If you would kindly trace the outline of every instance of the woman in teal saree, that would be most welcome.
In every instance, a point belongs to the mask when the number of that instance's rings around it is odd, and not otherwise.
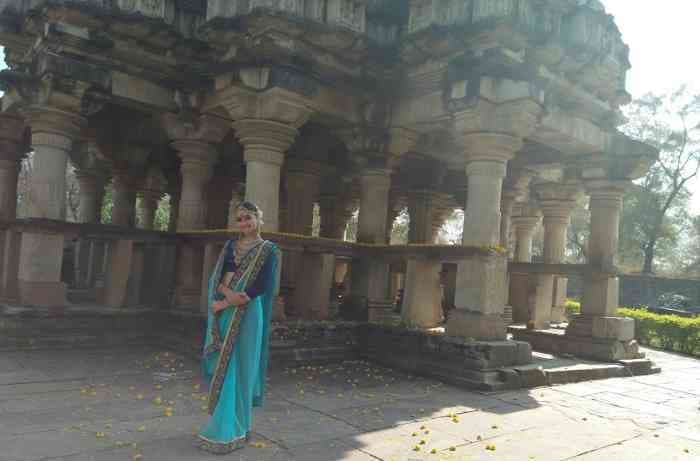
[[[269,352],[269,340],[272,305],[278,289],[280,256],[277,247],[271,242],[263,240],[260,235],[262,213],[257,206],[249,202],[243,202],[236,210],[236,218],[241,234],[240,239],[227,241],[219,257],[209,281],[208,292],[208,318],[203,357],[203,374],[209,385],[209,400],[208,411],[211,416],[196,438],[201,449],[218,454],[225,454],[242,447],[249,436],[252,423],[252,407],[262,406]]]

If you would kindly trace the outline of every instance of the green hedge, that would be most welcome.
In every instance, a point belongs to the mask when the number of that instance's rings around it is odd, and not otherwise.
[[[700,354],[700,318],[686,318],[674,315],[657,314],[641,309],[620,308],[617,313],[622,316],[633,318],[635,322],[637,339],[642,344],[658,347],[665,350],[681,352],[687,354]]]
[[[700,317],[694,318],[686,318],[674,315],[658,314],[650,312],[644,309],[619,308],[618,315],[634,319],[636,336],[639,343],[666,350],[695,355],[700,355]],[[580,314],[580,303],[574,300],[567,299],[565,307],[568,314]]]

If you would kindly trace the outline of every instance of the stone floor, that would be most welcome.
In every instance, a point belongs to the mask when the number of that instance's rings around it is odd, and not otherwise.
[[[649,350],[649,355],[664,369],[661,374],[632,378],[614,379],[487,395],[466,391],[360,362],[298,368],[271,373],[267,406],[256,415],[254,439],[249,447],[224,458],[234,460],[533,460],[673,460],[700,459],[700,360]],[[124,349],[74,351],[62,350],[0,353],[0,461],[37,460],[198,460],[223,458],[200,453],[192,444],[192,434],[204,420],[204,388],[199,380],[196,362],[162,350]]]

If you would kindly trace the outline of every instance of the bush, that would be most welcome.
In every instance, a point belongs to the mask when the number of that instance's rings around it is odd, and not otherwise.
[[[620,308],[617,314],[635,319],[636,334],[638,341],[643,344],[688,354],[700,354],[700,318],[687,318],[674,315],[668,315],[656,314],[643,309]]]
[[[566,314],[570,317],[571,315],[578,314],[581,312],[581,307],[580,302],[571,299],[567,299],[565,305],[565,310]]]

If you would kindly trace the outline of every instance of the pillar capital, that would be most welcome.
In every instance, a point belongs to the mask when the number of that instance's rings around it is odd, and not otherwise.
[[[79,135],[86,123],[86,119],[76,113],[52,107],[44,106],[33,106],[25,110],[27,124],[31,127],[32,133],[31,142],[33,147],[42,146],[54,147],[68,152],[72,147],[72,143]]]
[[[218,144],[224,137],[230,129],[230,121],[214,115],[206,114],[191,116],[187,116],[180,114],[168,113],[162,116],[162,124],[169,139],[174,142],[188,140],[211,144]]]
[[[523,143],[522,139],[511,135],[496,133],[481,132],[464,134],[462,138],[467,162],[467,166],[473,162],[488,162],[503,163],[503,164],[514,157],[515,153],[522,148]],[[505,167],[501,177],[506,177]]]
[[[220,107],[225,109],[234,121],[249,120],[262,120],[279,123],[297,129],[304,125],[313,113],[310,103],[306,98],[298,94],[278,87],[274,87],[263,91],[259,91],[241,86],[233,85],[214,94],[208,105],[212,107]]]
[[[562,222],[567,224],[571,214],[576,205],[577,200],[581,193],[581,187],[577,184],[555,183],[548,182],[535,185],[533,190],[539,199],[539,205],[544,217],[545,222]]]
[[[609,201],[612,203],[622,203],[622,199],[631,182],[627,180],[594,180],[590,181],[585,181],[585,187],[586,191],[592,200],[598,200]]]
[[[294,141],[298,134],[298,130],[292,126],[271,120],[253,119],[236,120],[233,124],[234,129],[237,137],[245,149],[244,155],[246,162],[250,161],[254,161],[276,165],[283,164],[284,154]]]

